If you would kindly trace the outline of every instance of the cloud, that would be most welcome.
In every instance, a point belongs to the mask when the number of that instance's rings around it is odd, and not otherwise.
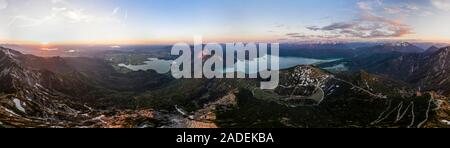
[[[67,0],[32,0],[20,3],[10,4],[4,14],[2,10],[0,10],[0,20],[4,21],[0,26],[7,29],[0,29],[0,36],[4,35],[8,36],[14,33],[14,37],[26,40],[30,40],[39,41],[43,40],[51,42],[66,41],[103,40],[117,40],[125,38],[130,38],[134,37],[134,28],[128,27],[124,18],[126,18],[126,10],[118,7],[112,7],[109,9],[97,9],[89,7],[82,7]],[[9,2],[14,2],[11,0],[6,0]],[[12,11],[14,10],[21,10],[19,11]],[[111,14],[116,13],[115,16]]]
[[[371,10],[372,10],[372,8],[368,3],[364,2],[358,2],[357,5],[359,9],[364,10],[368,10],[366,11]]]
[[[112,15],[115,15],[119,12],[120,8],[121,7],[117,7],[112,11]]]
[[[63,7],[53,7],[52,10],[54,12],[61,12],[67,10],[67,8]]]
[[[90,22],[96,20],[95,16],[92,16],[86,13],[81,9],[74,9],[70,10],[67,10],[62,13],[63,16],[66,16],[64,17],[72,22]]]
[[[316,26],[307,26],[306,28],[313,31],[317,31],[321,29],[320,27]]]
[[[13,17],[13,21],[9,24],[11,25],[15,23],[17,23],[18,27],[32,27],[42,25],[48,22],[54,21],[57,20],[64,20],[66,25],[66,23],[81,23],[83,22],[86,23],[92,22],[97,20],[99,19],[95,17],[85,13],[82,9],[71,9],[64,7],[52,7],[51,9],[51,13],[45,16],[39,17],[32,16],[26,15],[17,15]]]
[[[289,40],[289,38],[279,38],[276,40],[283,41]]]
[[[430,11],[425,11],[421,13],[420,16],[430,16],[434,15],[434,13]]]
[[[450,11],[450,1],[448,0],[431,0],[431,3],[436,7],[442,10],[449,11]]]
[[[400,13],[405,14],[409,14],[413,12],[415,12],[421,9],[420,8],[420,7],[416,5],[412,4],[403,4],[403,5],[387,7],[384,7],[383,9],[386,13],[391,14],[398,14]]]
[[[405,9],[410,10],[420,10],[420,7],[416,5],[412,4],[407,4],[403,7],[405,7]]]
[[[56,22],[66,25],[70,24],[85,23],[83,24],[90,23],[121,23],[121,19],[115,16],[121,8],[116,7],[113,11],[111,16],[102,16],[93,14],[88,12],[83,9],[74,8],[67,5],[66,1],[62,0],[51,0],[50,3],[66,3],[65,5],[59,6],[54,6],[49,8],[50,10],[48,14],[44,16],[36,16],[24,14],[20,14],[13,16],[11,22],[10,20],[9,26],[14,25],[18,27],[33,27],[43,25],[47,23]]]
[[[391,7],[387,7],[383,9],[385,10],[384,11],[389,14],[397,14],[402,12],[403,10],[399,8]]]
[[[53,4],[60,3],[68,3],[64,0],[51,0],[51,3],[55,3]]]
[[[352,23],[347,23],[343,22],[345,23],[334,23],[330,25],[320,28],[319,30],[330,31],[337,29],[345,29],[352,28],[356,26],[356,24]]]
[[[307,35],[300,33],[287,33],[286,36],[288,38],[283,38],[284,40],[295,39],[309,40],[318,39],[334,39],[340,37],[340,35]]]
[[[305,27],[308,29],[314,31],[320,31],[337,35],[341,35],[346,37],[361,38],[384,38],[401,37],[408,34],[412,34],[413,32],[411,27],[403,23],[399,20],[391,19],[381,16],[376,15],[372,11],[373,9],[368,4],[363,2],[360,2],[356,4],[362,13],[355,19],[350,21],[344,22],[337,22],[323,27],[313,26]],[[411,6],[410,9],[417,9]]]
[[[280,25],[275,25],[276,28],[282,28],[286,26],[283,24],[278,24]]]
[[[5,0],[0,0],[0,10],[4,9],[8,7],[8,2]]]
[[[309,27],[308,29],[315,31],[324,31],[344,35],[348,37],[367,38],[373,38],[394,37],[401,37],[408,34],[412,34],[412,28],[407,25],[401,23],[401,22],[394,20],[390,20],[385,18],[374,16],[370,16],[372,17],[362,18],[356,21],[335,23],[322,27]]]
[[[300,33],[287,33],[286,36],[293,36],[300,35]]]
[[[60,49],[56,48],[40,48],[40,50],[47,51],[57,51]]]

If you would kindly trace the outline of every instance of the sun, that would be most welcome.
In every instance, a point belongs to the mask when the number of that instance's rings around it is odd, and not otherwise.
[[[49,45],[49,42],[41,42],[41,45],[45,45],[43,46],[48,45]]]

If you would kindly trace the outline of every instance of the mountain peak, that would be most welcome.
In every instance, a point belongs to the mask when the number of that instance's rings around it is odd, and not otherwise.
[[[395,43],[391,43],[385,44],[385,46],[400,47],[405,47],[416,46],[408,42],[397,42]]]
[[[428,54],[432,54],[440,50],[441,49],[435,46],[432,46],[426,50],[425,53],[425,54],[430,55]]]
[[[18,65],[20,57],[23,54],[19,52],[8,48],[0,47],[0,70],[6,66]]]
[[[357,50],[359,50],[359,54],[371,54],[390,53],[394,52],[405,53],[421,53],[425,50],[423,49],[418,47],[408,42],[399,42],[395,43],[389,43],[382,45],[378,45],[370,47],[364,47]]]
[[[10,57],[8,58],[13,58],[19,56],[17,55],[21,55],[21,53],[17,51],[7,48],[1,47],[0,45],[0,52],[4,55]]]

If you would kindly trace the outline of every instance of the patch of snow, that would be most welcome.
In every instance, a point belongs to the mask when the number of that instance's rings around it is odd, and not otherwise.
[[[99,121],[105,124],[107,122],[103,121],[102,117],[103,118],[105,118],[105,115],[101,115],[97,117],[90,119],[93,121]]]
[[[181,114],[184,116],[187,116],[186,110],[185,112],[183,109],[177,107],[179,106],[175,105],[175,109]]]
[[[93,127],[85,126],[75,126],[75,128],[79,128],[84,129],[92,128]]]
[[[34,83],[36,84],[33,86],[37,87],[41,87],[42,89],[42,85],[38,83]]]
[[[15,107],[19,110],[25,113],[26,113],[26,112],[22,105],[20,100],[16,98],[14,98],[13,101],[15,103]]]
[[[441,120],[441,122],[446,124],[449,125],[450,125],[450,121],[446,120]]]
[[[152,126],[145,124],[138,127],[139,128],[150,128]]]
[[[9,108],[4,108],[5,111],[11,114],[9,115],[12,116],[20,116],[14,112],[13,111],[8,109]]]
[[[366,86],[366,88],[370,90],[371,89],[367,81],[365,79],[364,82]]]
[[[8,68],[4,69],[3,69],[0,74],[0,76],[4,76],[8,74],[9,74],[10,69]]]
[[[16,54],[11,53],[9,49],[6,49],[6,53],[5,54],[11,58],[16,56],[14,55]]]
[[[28,101],[32,101],[32,97],[28,96],[26,96],[26,97]]]

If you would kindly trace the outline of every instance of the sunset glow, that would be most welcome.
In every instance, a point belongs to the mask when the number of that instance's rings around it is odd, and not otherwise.
[[[393,1],[383,0],[337,0],[309,1],[285,0],[268,0],[218,1],[194,0],[187,2],[182,2],[178,0],[139,0],[135,1],[121,0],[0,0],[2,4],[0,8],[0,19],[7,23],[0,23],[0,43],[16,43],[24,41],[35,42],[40,45],[57,44],[161,44],[188,41],[195,35],[202,35],[206,41],[217,42],[242,41],[276,41],[287,42],[333,40],[338,41],[362,41],[395,40],[427,41],[446,42],[450,41],[449,19],[450,15],[449,1],[441,0],[397,0]]]

